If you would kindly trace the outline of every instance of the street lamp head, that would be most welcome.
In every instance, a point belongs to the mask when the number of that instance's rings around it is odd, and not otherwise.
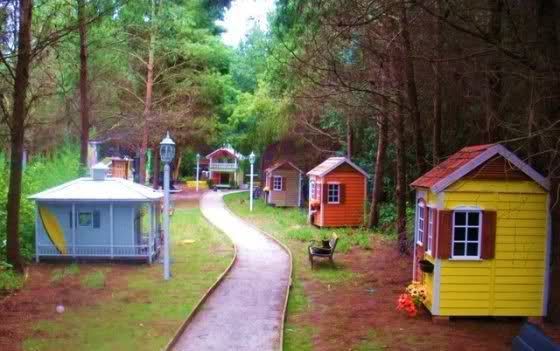
[[[249,156],[249,160],[251,164],[254,164],[255,163],[255,159],[256,157],[254,153],[255,152],[251,152],[251,154]]]
[[[167,132],[167,134],[165,138],[161,141],[160,146],[160,157],[162,162],[166,164],[170,163],[173,159],[175,155],[175,143],[170,137],[169,132]]]
[[[196,156],[197,161],[200,160],[200,156],[201,157],[199,153],[197,153]]]

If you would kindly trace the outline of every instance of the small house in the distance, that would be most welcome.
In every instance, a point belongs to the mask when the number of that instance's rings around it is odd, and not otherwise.
[[[208,161],[209,179],[212,180],[214,187],[223,188],[229,188],[233,186],[238,186],[243,183],[243,178],[242,169],[239,164],[239,162],[242,156],[237,154],[231,147],[222,147],[212,152],[205,157]]]
[[[266,203],[280,207],[299,207],[302,203],[302,192],[301,194],[303,172],[291,162],[287,161],[280,161],[265,170],[265,190],[264,194]]]
[[[340,227],[361,226],[364,222],[367,182],[367,173],[348,159],[344,157],[331,157],[320,164],[307,173],[309,177],[309,214],[310,222],[315,225],[321,227]]]
[[[413,279],[422,283],[427,291],[426,306],[434,316],[517,316],[538,317],[546,315],[549,285],[550,230],[547,204],[549,185],[545,178],[503,146],[498,144],[465,147],[413,182],[412,186],[416,189],[416,222]]]

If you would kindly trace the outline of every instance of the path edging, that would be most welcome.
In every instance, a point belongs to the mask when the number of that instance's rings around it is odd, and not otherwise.
[[[275,242],[285,250],[289,256],[289,278],[287,290],[284,305],[281,323],[280,340],[279,351],[283,351],[284,339],[284,334],[286,315],[289,296],[293,281],[293,257],[291,252],[289,248],[283,243],[276,238],[271,234],[265,231],[253,224],[243,219],[238,215],[233,212],[229,207],[224,200],[224,207],[229,213],[238,218],[246,224],[259,232],[263,234]],[[230,194],[238,193],[236,192],[232,192],[224,195],[222,198]]]
[[[172,347],[174,347],[180,337],[183,333],[187,327],[192,321],[197,314],[204,303],[213,292],[220,284],[233,267],[236,262],[237,258],[237,247],[232,240],[232,244],[234,251],[233,257],[228,267],[221,274],[214,283],[199,300],[193,309],[190,314],[185,320],[179,327],[171,340],[162,350],[167,351],[171,351]],[[212,223],[211,223],[201,210],[202,215],[207,222],[216,229],[226,236],[228,236],[216,226]]]

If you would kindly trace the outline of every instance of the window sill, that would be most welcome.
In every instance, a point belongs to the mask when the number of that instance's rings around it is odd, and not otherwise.
[[[327,202],[328,205],[338,205],[341,203],[339,202]]]
[[[447,260],[452,261],[482,261],[484,260],[478,257],[452,257]]]

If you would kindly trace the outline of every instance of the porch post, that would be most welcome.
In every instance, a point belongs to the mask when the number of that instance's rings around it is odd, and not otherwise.
[[[72,254],[74,258],[76,255],[76,228],[78,224],[77,221],[76,211],[76,207],[75,203],[72,203]]]
[[[150,265],[152,262],[152,247],[153,249],[152,241],[153,237],[154,217],[153,219],[154,213],[154,206],[153,202],[150,202],[150,207],[149,205],[150,211],[150,225],[148,245],[148,261]]]
[[[35,251],[36,249],[35,260],[38,264],[39,262],[39,252],[38,237],[40,221],[39,220],[39,207],[37,201],[35,204]]]
[[[302,179],[302,175],[300,171],[298,174],[298,207],[301,207],[302,203],[301,202],[302,200],[301,195]]]
[[[114,209],[112,201],[110,204],[110,243],[111,259],[115,258],[114,257]]]

